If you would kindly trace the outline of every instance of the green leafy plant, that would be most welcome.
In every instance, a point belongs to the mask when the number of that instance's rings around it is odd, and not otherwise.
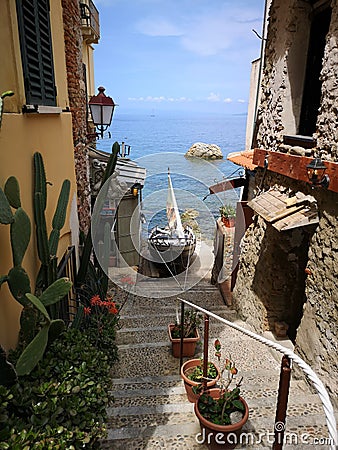
[[[236,216],[236,212],[235,208],[231,205],[229,204],[225,204],[227,205],[222,205],[219,209],[220,216],[227,219],[235,218]]]
[[[182,328],[183,330],[183,337],[186,338],[196,337],[196,331],[201,323],[200,313],[196,310],[191,309],[184,312],[184,320],[183,325],[176,320],[173,328],[171,331],[172,338],[180,338],[182,334]]]
[[[190,371],[186,373],[187,378],[188,378],[192,381],[200,383],[202,383],[203,379],[203,361],[202,358],[200,364],[192,368]],[[217,371],[216,367],[212,362],[208,362],[207,373],[207,378],[208,380],[212,380],[216,378],[217,376]],[[197,391],[198,393],[198,388]]]
[[[234,388],[230,390],[230,386],[238,372],[238,371],[233,360],[230,357],[225,359],[223,367],[221,370],[221,376],[218,382],[221,387],[220,395],[219,398],[214,398],[206,392],[201,395],[198,401],[198,407],[202,416],[209,421],[219,425],[228,425],[232,423],[231,416],[232,413],[237,412],[244,413],[245,407],[240,398],[240,386],[242,381],[242,377]],[[221,346],[220,342],[217,338],[214,345],[216,352],[215,354],[220,364],[221,354]]]
[[[107,352],[100,351],[90,343],[85,335],[78,330],[69,329],[56,339],[48,348],[42,361],[27,375],[20,377],[15,385],[8,388],[0,385],[0,449],[23,449],[27,448],[44,449],[98,448],[98,440],[106,436],[107,407],[113,399],[110,394],[111,384],[110,370],[111,366]],[[18,357],[18,352],[12,352],[9,357],[14,365]]]

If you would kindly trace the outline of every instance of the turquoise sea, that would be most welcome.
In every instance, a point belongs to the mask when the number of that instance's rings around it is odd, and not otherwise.
[[[131,149],[129,157],[147,170],[147,177],[142,193],[142,208],[149,226],[164,220],[167,189],[167,172],[169,167],[180,212],[190,208],[197,210],[199,214],[198,222],[201,227],[202,233],[210,234],[214,227],[214,218],[218,216],[218,208],[223,203],[235,203],[239,195],[236,191],[228,191],[219,195],[211,195],[205,198],[209,192],[208,187],[218,181],[238,174],[239,167],[226,160],[227,153],[244,150],[245,141],[246,115],[211,115],[161,112],[149,113],[133,113],[129,114],[116,112],[110,130],[111,136],[110,140],[106,133],[104,139],[97,141],[97,148],[111,153],[112,144],[117,140],[120,144],[123,140]],[[209,162],[198,159],[185,158],[184,155],[195,141],[219,145],[225,159]]]

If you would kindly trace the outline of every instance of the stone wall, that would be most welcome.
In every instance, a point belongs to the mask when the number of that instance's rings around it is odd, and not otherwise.
[[[317,147],[319,150],[322,158],[334,161],[338,161],[338,86],[337,75],[338,53],[338,0],[332,0],[332,9],[331,24],[327,40],[323,64],[323,68],[321,76],[322,82],[322,97],[321,106],[317,122],[318,130],[315,136],[317,139]]]
[[[75,167],[77,182],[78,213],[79,219],[80,229],[87,233],[90,222],[90,195],[89,172],[89,157],[86,149],[87,139],[87,104],[82,57],[82,39],[80,9],[78,0],[62,0],[63,12],[64,32],[66,59],[69,104],[72,115]]]
[[[317,200],[320,223],[314,227],[305,227],[286,232],[278,232],[260,217],[255,217],[254,223],[249,227],[241,243],[241,257],[236,286],[233,294],[235,305],[241,316],[251,323],[258,332],[271,329],[275,320],[285,320],[290,326],[290,336],[295,342],[296,350],[302,358],[308,362],[326,385],[334,400],[338,397],[338,367],[337,363],[338,335],[338,194],[320,188],[311,190],[308,184],[267,171],[264,181],[264,189],[276,185],[313,195]],[[310,4],[297,0],[273,0],[267,39],[265,67],[262,82],[262,93],[257,134],[257,146],[269,150],[286,151],[280,147],[284,134],[296,134],[299,117],[301,98],[299,94],[303,76],[300,71],[295,78],[296,64],[303,38],[308,38],[308,31],[304,30],[304,24],[308,24]],[[338,85],[336,77],[338,58],[338,0],[333,0],[331,24],[327,40],[322,72],[322,99],[317,124],[317,150],[323,158],[338,161]],[[260,186],[263,170],[258,169],[255,180],[256,186]],[[248,195],[256,195],[255,187]]]

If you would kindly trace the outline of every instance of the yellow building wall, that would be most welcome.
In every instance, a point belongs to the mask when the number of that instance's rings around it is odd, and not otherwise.
[[[95,88],[94,71],[94,58],[93,56],[94,50],[91,44],[88,44],[84,41],[82,46],[83,62],[86,66],[87,89],[89,98],[97,93]]]
[[[71,182],[71,192],[66,223],[61,233],[58,256],[62,256],[73,240],[72,234],[78,236],[76,205],[76,186],[71,114],[67,111],[60,114],[21,114],[22,108],[25,103],[24,84],[21,65],[21,59],[16,14],[15,0],[1,0],[0,29],[0,51],[2,63],[0,71],[0,93],[12,89],[16,95],[5,99],[5,111],[0,132],[0,151],[1,155],[0,174],[0,183],[2,187],[9,176],[16,176],[20,184],[22,205],[32,221],[32,233],[31,242],[22,264],[30,276],[32,292],[34,289],[34,284],[39,264],[36,248],[32,201],[33,185],[33,155],[37,150],[43,155],[47,179],[53,185],[48,187],[48,194],[46,216],[49,230],[63,180],[67,177]],[[55,77],[57,89],[57,106],[64,110],[68,106],[67,81],[65,61],[61,0],[54,0],[50,2],[51,8],[51,23]],[[18,335],[21,306],[14,300],[9,292],[6,283],[0,289],[0,344],[6,349],[15,347]],[[12,259],[9,241],[9,225],[0,225],[0,275],[7,274],[12,265]]]

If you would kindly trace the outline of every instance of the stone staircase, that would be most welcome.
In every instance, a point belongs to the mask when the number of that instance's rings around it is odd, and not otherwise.
[[[172,356],[167,329],[167,324],[175,320],[175,310],[178,303],[175,297],[157,298],[131,297],[125,305],[121,314],[121,328],[118,332],[117,341],[120,359],[113,369],[113,393],[115,400],[109,410],[108,437],[102,444],[102,448],[118,450],[159,449],[193,449],[205,450],[207,446],[201,443],[200,428],[194,413],[192,404],[188,402],[183,384],[179,375],[179,360]],[[268,348],[241,333],[210,318],[209,356],[213,359],[213,342],[216,337],[222,341],[224,357],[231,354],[243,378],[241,394],[246,400],[250,408],[249,419],[243,431],[247,432],[247,442],[236,448],[257,449],[272,449],[274,423],[280,366],[280,359],[276,359]],[[317,395],[312,392],[304,380],[292,379],[286,428],[286,442],[285,449],[304,448],[328,448],[328,445],[312,445],[320,438],[325,439],[328,435],[323,409]],[[180,296],[200,305],[231,321],[235,321],[245,327],[246,325],[238,320],[235,312],[224,305],[218,290],[205,279],[188,291]],[[201,356],[202,345],[199,346],[197,356]]]

